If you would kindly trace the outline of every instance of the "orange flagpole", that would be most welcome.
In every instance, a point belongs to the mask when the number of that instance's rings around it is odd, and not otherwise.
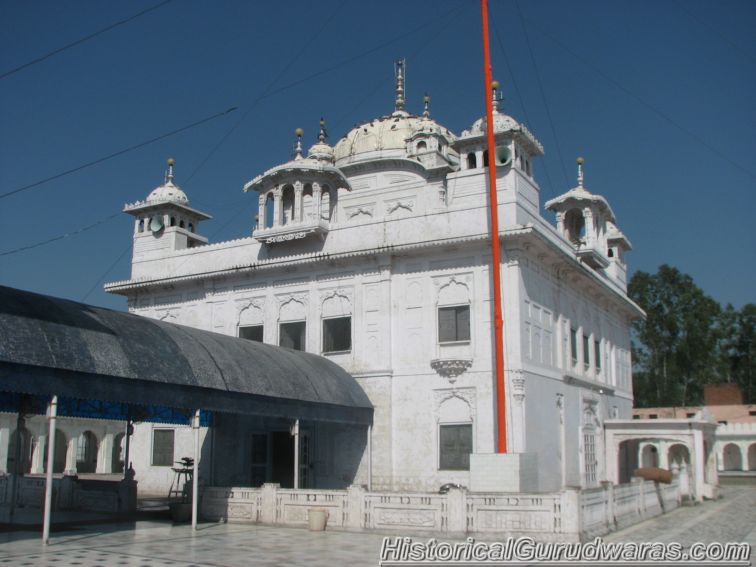
[[[488,5],[487,0],[481,0],[484,66],[488,159],[489,201],[490,211],[492,263],[491,271],[493,276],[492,291],[494,307],[494,327],[496,386],[497,414],[497,453],[507,453],[507,442],[504,367],[504,352],[502,306],[501,270],[497,195],[496,182],[496,157],[494,133],[492,91],[492,74],[490,58],[488,19]]]

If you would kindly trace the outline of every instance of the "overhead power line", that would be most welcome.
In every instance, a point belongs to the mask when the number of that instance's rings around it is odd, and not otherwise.
[[[530,42],[525,22],[520,6],[519,1],[515,0],[515,4],[525,37],[526,43],[537,81],[537,82],[548,120],[554,141],[558,160],[564,177],[566,186],[569,186],[569,180],[563,160],[558,138],[555,131],[554,122],[552,118],[540,75]]]
[[[239,107],[233,107],[223,111],[212,115],[179,128],[152,138],[110,154],[46,178],[10,191],[0,194],[0,199],[40,186],[48,182],[79,171],[121,155],[190,129],[228,114],[236,110]]]
[[[535,126],[530,120],[524,98],[521,93],[518,86],[513,69],[510,63],[508,55],[500,36],[495,17],[490,18],[490,19],[498,45],[501,51],[516,94],[520,102],[526,123],[531,127]],[[546,179],[549,193],[552,197],[556,197],[555,189],[550,176],[548,167],[544,167],[543,169]]]
[[[139,12],[125,19],[116,22],[97,31],[68,44],[54,50],[42,56],[14,68],[1,74],[0,79],[5,78],[24,69],[41,62],[62,52],[92,39],[115,28],[130,22],[173,1],[174,0],[165,0],[160,3]]]
[[[756,174],[711,144],[704,138],[684,126],[672,118],[664,112],[640,96],[624,86],[619,82],[577,53],[565,44],[550,34],[546,32],[530,20],[527,21],[528,26],[535,30],[556,44],[618,89],[635,100],[661,118],[679,130],[698,142],[703,146],[715,154],[752,178],[756,179]]]
[[[120,214],[120,212],[111,215],[106,218],[97,221],[87,226],[59,235],[37,243],[2,252],[0,252],[0,256],[5,256],[28,250],[35,248],[85,232],[107,222]]]

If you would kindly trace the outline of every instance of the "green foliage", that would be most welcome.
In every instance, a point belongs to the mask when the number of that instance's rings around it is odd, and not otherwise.
[[[637,407],[645,407],[699,405],[703,403],[703,385],[709,383],[738,382],[746,400],[751,400],[754,394],[751,382],[753,372],[754,328],[756,324],[756,306],[748,304],[739,312],[729,305],[724,309],[696,285],[691,277],[668,265],[662,265],[655,275],[640,271],[635,273],[628,287],[629,296],[646,311],[647,318],[633,323],[634,390]]]

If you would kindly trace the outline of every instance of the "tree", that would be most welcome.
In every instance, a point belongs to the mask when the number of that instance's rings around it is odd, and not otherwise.
[[[745,403],[756,403],[756,390],[753,386],[754,362],[754,351],[756,351],[756,305],[748,303],[739,311],[735,310],[732,305],[728,305],[722,312],[721,323],[723,338],[721,346],[721,360],[724,374],[728,382],[734,382],[738,384],[743,394]]]
[[[633,329],[634,385],[637,407],[649,407],[702,404],[703,400],[703,384],[721,382],[722,360],[719,347],[722,336],[722,310],[718,302],[707,296],[693,281],[691,277],[668,265],[662,265],[656,274],[637,271],[630,282],[628,292],[631,298],[646,311],[646,320],[635,321]]]

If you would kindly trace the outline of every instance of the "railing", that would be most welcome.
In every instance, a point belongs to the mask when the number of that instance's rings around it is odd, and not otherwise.
[[[371,529],[411,529],[417,531],[429,531],[438,532],[449,531],[448,495],[409,493],[364,493],[364,527]]]
[[[424,493],[390,493],[368,492],[363,486],[352,486],[345,490],[303,490],[281,489],[275,484],[266,484],[259,488],[205,488],[201,495],[201,516],[215,521],[244,522],[299,526],[307,524],[310,509],[325,509],[328,513],[328,525],[341,528],[360,529],[395,530],[410,533],[494,533],[514,536],[531,535],[541,540],[570,541],[593,538],[673,509],[680,504],[679,487],[676,477],[671,485],[663,485],[648,481],[639,481],[617,486],[606,483],[601,487],[581,491],[569,489],[558,492],[537,494],[493,493],[471,493],[464,489],[452,489],[446,494]]]

